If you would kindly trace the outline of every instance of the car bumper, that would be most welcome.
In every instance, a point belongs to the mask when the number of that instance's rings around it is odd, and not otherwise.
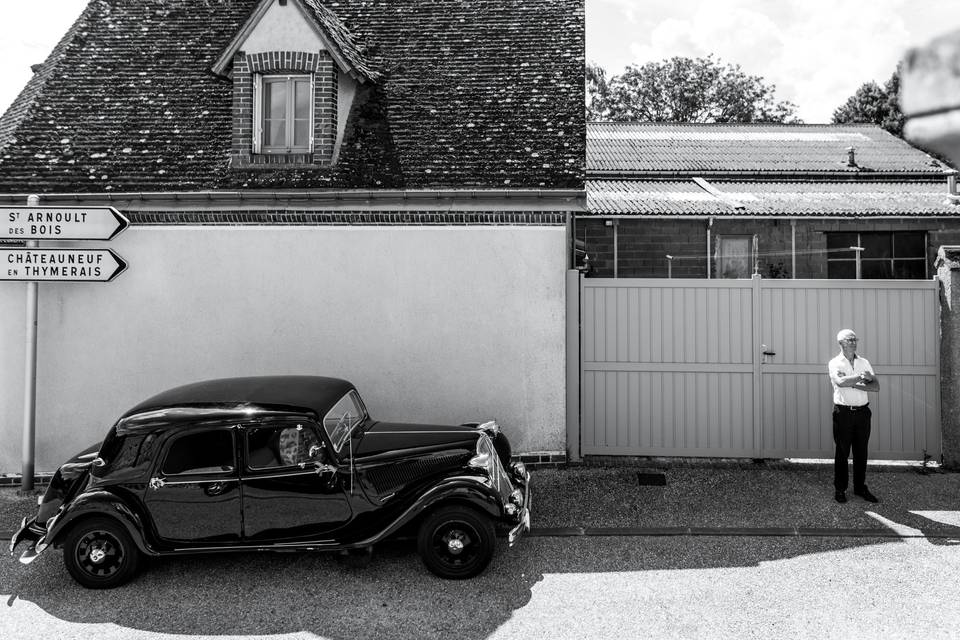
[[[10,552],[12,556],[15,552],[16,548],[21,542],[28,542],[30,546],[20,555],[20,562],[24,564],[29,564],[48,546],[45,542],[45,537],[47,529],[43,526],[37,523],[35,518],[30,520],[24,518],[19,529],[12,537],[10,543]]]
[[[518,516],[519,522],[509,530],[507,537],[509,546],[513,546],[520,537],[530,531],[531,525],[531,507],[532,493],[530,487],[530,476],[529,472],[522,468],[522,474],[518,473],[515,466],[511,474],[522,484],[523,492],[523,506]]]

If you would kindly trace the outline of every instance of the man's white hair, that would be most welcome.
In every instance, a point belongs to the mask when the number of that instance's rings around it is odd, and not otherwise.
[[[838,343],[846,339],[851,338],[855,338],[857,337],[854,331],[850,329],[844,329],[839,331],[837,335],[837,341]]]

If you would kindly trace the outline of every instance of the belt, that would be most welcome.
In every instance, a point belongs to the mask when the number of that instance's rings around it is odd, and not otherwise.
[[[868,408],[870,404],[866,404],[858,406],[850,406],[835,404],[835,408],[843,411],[847,411],[854,412],[863,410]]]

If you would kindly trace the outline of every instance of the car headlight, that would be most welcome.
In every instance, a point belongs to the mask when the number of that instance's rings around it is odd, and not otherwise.
[[[486,470],[492,476],[494,475],[495,465],[496,451],[489,437],[484,434],[478,438],[475,455],[468,460],[468,466],[474,468]]]

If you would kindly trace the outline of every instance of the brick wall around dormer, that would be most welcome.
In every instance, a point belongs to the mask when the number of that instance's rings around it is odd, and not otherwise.
[[[233,67],[233,86],[231,168],[241,168],[246,169],[260,167],[275,169],[279,164],[300,167],[326,167],[333,164],[337,130],[338,82],[336,64],[327,52],[274,51],[257,53],[248,55],[241,51],[234,56]],[[254,83],[256,74],[312,74],[314,78],[314,99],[313,126],[314,144],[312,153],[302,154],[253,154],[254,118]]]

